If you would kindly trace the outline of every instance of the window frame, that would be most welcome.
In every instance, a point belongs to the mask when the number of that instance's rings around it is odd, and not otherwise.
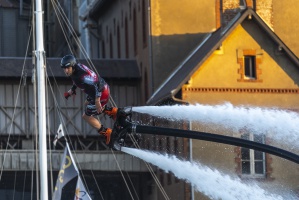
[[[242,147],[241,148],[241,156],[240,154],[241,162],[241,176],[244,178],[266,178],[267,169],[266,168],[266,153],[264,152],[259,151]],[[255,135],[251,133],[245,133],[241,135],[243,136],[243,138],[251,141],[255,141],[255,137],[260,137],[262,143],[265,144],[265,136],[263,135]],[[262,162],[262,173],[256,173],[255,166],[256,162]],[[249,174],[245,173],[243,173],[243,162],[249,162]],[[249,152],[249,159],[243,159],[242,156],[242,149],[250,151]],[[262,153],[262,159],[255,158],[255,154],[259,152]],[[245,138],[244,138],[247,134],[249,136]]]
[[[237,49],[237,62],[239,65],[238,73],[241,77],[236,81],[241,82],[262,82],[261,76],[262,72],[260,65],[262,62],[263,50],[261,49]],[[250,58],[250,62],[246,62],[246,58]],[[248,75],[248,71],[250,71],[249,73]]]
[[[244,79],[257,79],[256,72],[256,57],[252,55],[245,55],[243,56],[244,62]]]

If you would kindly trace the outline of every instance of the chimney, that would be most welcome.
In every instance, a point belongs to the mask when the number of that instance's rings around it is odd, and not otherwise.
[[[240,3],[240,9],[243,10],[247,8],[255,9],[254,8],[254,4],[253,0],[241,0]]]
[[[246,0],[246,5],[248,8],[252,8],[253,10],[254,7],[253,0]]]
[[[240,12],[240,0],[216,0],[216,10],[218,6],[219,8],[217,13],[216,11],[216,21],[216,25],[218,25],[218,21],[220,21],[220,26],[224,27],[225,26],[236,16],[236,14]],[[217,15],[218,11],[219,13],[217,17]]]
[[[216,22],[216,30],[221,27],[222,21],[222,0],[216,0],[215,6]]]

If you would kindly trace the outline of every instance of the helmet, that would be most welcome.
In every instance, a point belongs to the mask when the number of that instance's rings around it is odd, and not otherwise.
[[[61,68],[67,68],[71,66],[74,67],[77,62],[76,63],[76,58],[72,55],[68,55],[64,56],[61,60]]]

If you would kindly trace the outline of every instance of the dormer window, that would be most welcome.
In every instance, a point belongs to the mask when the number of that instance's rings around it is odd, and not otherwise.
[[[260,63],[261,65],[262,57],[262,50],[245,49],[239,50],[238,48],[237,53],[237,62],[239,63],[240,67],[238,70],[239,75],[240,73],[240,78],[237,80],[240,82],[260,82],[262,81],[260,77],[262,71],[261,70],[259,67]]]
[[[244,71],[245,71],[244,75],[244,79],[254,79],[258,78],[256,76],[256,57],[251,55],[247,56],[244,56]]]

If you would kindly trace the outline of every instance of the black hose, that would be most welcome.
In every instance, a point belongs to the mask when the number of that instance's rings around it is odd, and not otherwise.
[[[187,130],[176,129],[160,127],[139,125],[133,124],[128,128],[129,132],[160,135],[179,137],[196,139],[200,140],[209,141],[226,144],[232,145],[239,146],[264,152],[275,155],[280,157],[294,162],[299,164],[299,157],[298,155],[288,151],[279,148],[264,144],[244,139],[227,136],[202,132]]]

